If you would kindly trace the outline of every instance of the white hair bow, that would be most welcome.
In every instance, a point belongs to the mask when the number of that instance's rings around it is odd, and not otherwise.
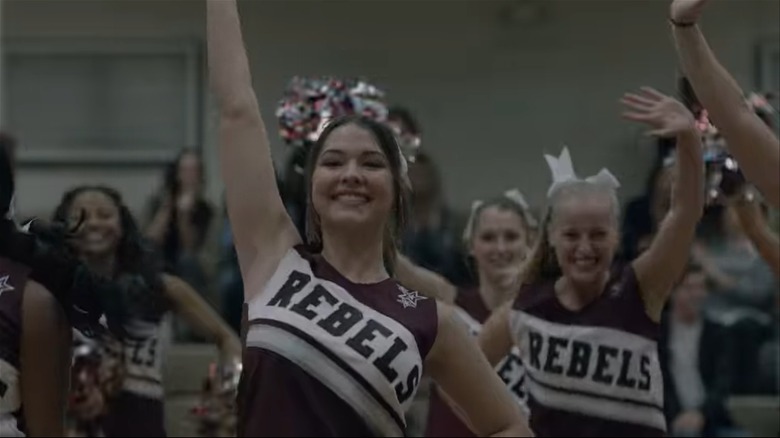
[[[597,174],[581,179],[576,175],[568,148],[565,145],[558,158],[545,154],[545,158],[551,171],[553,180],[551,185],[546,195],[549,199],[560,187],[566,183],[574,181],[583,181],[614,190],[620,187],[620,184],[616,177],[606,168],[602,168]]]
[[[531,227],[536,227],[538,224],[535,218],[531,214],[529,210],[529,205],[518,188],[514,188],[504,192],[503,195],[505,198],[521,207],[526,224]],[[476,200],[472,202],[470,214],[465,229],[464,227],[463,237],[464,241],[469,241],[472,236],[474,224],[476,217],[476,213],[485,202],[481,200]]]
[[[537,227],[538,223],[531,213],[529,205],[526,201],[522,193],[516,188],[508,190],[503,194],[506,198],[514,202],[522,208],[523,214],[525,220],[528,226],[533,227]]]

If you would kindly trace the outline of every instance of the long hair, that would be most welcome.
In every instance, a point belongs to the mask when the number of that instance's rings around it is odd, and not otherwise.
[[[3,213],[0,217],[0,255],[30,268],[29,278],[41,284],[56,298],[67,316],[70,324],[87,335],[92,336],[101,329],[99,321],[101,316],[105,315],[110,330],[119,337],[123,336],[124,307],[120,299],[112,298],[117,285],[92,273],[68,251],[66,242],[72,235],[74,228],[70,228],[63,222],[53,222],[47,225],[36,220],[29,224],[28,232],[22,231],[8,214],[14,191],[14,179],[10,169],[12,165],[6,149],[0,147],[0,204]]]
[[[562,200],[574,195],[579,195],[589,193],[597,193],[609,196],[612,202],[615,225],[617,228],[619,219],[619,204],[615,191],[586,181],[577,180],[562,184],[559,189],[555,190],[548,202],[539,231],[539,235],[521,274],[525,285],[554,280],[562,275],[562,271],[557,259],[557,256],[550,242],[550,229],[556,213],[556,207]]]
[[[198,166],[200,179],[200,183],[203,184],[205,177],[203,161],[195,149],[189,148],[183,148],[176,156],[173,160],[166,165],[164,177],[164,188],[166,192],[175,198],[179,193],[181,189],[181,185],[178,178],[180,163],[184,157],[191,154],[197,157]]]
[[[395,136],[390,129],[381,123],[367,117],[354,115],[335,119],[328,124],[309,151],[305,173],[305,178],[307,190],[306,219],[305,231],[307,243],[316,251],[322,251],[322,239],[320,221],[312,203],[312,178],[316,165],[317,160],[328,138],[337,128],[348,125],[355,125],[371,133],[382,151],[388,159],[393,181],[394,202],[392,215],[388,221],[383,236],[383,255],[384,263],[391,275],[394,271],[399,243],[408,217],[408,189],[405,185],[403,171],[403,159]]]
[[[168,303],[163,293],[164,287],[161,274],[163,265],[162,261],[151,245],[146,242],[132,214],[124,203],[121,194],[115,189],[101,185],[89,186],[84,185],[74,188],[64,194],[60,203],[54,211],[53,218],[55,222],[67,223],[68,214],[75,199],[83,193],[96,192],[103,194],[111,200],[119,212],[122,234],[116,252],[116,273],[113,279],[124,286],[120,290],[125,297],[121,297],[128,307],[129,313],[135,317],[155,321],[159,320],[168,307]],[[69,251],[75,255],[73,247],[69,246]]]

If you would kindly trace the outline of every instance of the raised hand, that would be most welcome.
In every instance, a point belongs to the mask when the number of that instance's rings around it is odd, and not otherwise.
[[[670,17],[674,22],[683,24],[688,23],[695,23],[699,18],[704,7],[708,0],[673,0],[673,1],[670,7]]]
[[[688,132],[696,132],[695,120],[691,112],[680,102],[649,87],[642,87],[638,93],[626,93],[620,101],[627,107],[622,116],[628,119],[650,125],[652,129],[646,134],[661,137],[671,137]]]
[[[188,191],[180,194],[176,202],[176,207],[179,213],[183,213],[188,214],[192,211],[196,203],[196,193]]]

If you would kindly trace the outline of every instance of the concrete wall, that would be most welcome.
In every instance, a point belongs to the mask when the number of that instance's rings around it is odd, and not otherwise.
[[[363,75],[385,88],[391,101],[407,104],[416,111],[424,127],[424,145],[440,162],[449,198],[459,207],[466,207],[472,199],[517,185],[533,203],[541,202],[550,178],[541,154],[557,152],[563,142],[569,145],[580,173],[591,173],[606,165],[623,181],[622,197],[640,191],[653,149],[648,141],[641,139],[638,127],[620,120],[617,100],[623,91],[648,83],[672,92],[676,74],[674,53],[665,19],[668,1],[458,1],[241,1],[242,17],[257,90],[269,126],[274,127],[273,108],[287,79],[294,74]],[[75,37],[99,39],[149,37],[204,38],[204,2],[187,0],[117,1],[5,0],[2,25],[3,37]],[[780,2],[769,0],[724,0],[711,3],[703,26],[719,56],[744,86],[755,87],[754,46],[761,39],[777,37],[780,26]],[[122,169],[23,168],[20,178],[20,210],[34,213],[51,208],[63,187],[87,180],[104,180],[122,189],[135,209],[160,182],[157,167]],[[215,165],[213,118],[207,117],[204,128],[211,194],[217,200],[220,190]],[[514,21],[501,18],[508,5],[520,8]],[[283,147],[274,135],[274,155],[278,161],[283,158]],[[543,14],[535,16],[533,6],[544,3]]]

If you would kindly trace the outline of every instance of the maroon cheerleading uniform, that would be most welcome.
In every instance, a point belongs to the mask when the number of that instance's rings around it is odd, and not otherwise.
[[[404,414],[412,402],[423,372],[423,363],[436,338],[438,323],[436,302],[403,287],[391,278],[374,284],[356,284],[345,278],[320,256],[310,252],[302,245],[288,251],[263,291],[248,303],[248,325],[239,395],[238,436],[404,436],[406,428]]]
[[[554,280],[524,286],[514,303],[510,318],[513,337],[520,349],[527,374],[527,387],[529,391],[530,425],[536,436],[662,436],[667,433],[663,409],[663,385],[657,347],[660,325],[648,318],[633,268],[628,265],[613,270],[604,291],[592,302],[579,311],[567,310],[556,297]]]
[[[0,436],[25,436],[22,413],[22,401],[20,389],[20,367],[22,324],[22,306],[24,290],[28,280],[29,268],[0,256]]]

